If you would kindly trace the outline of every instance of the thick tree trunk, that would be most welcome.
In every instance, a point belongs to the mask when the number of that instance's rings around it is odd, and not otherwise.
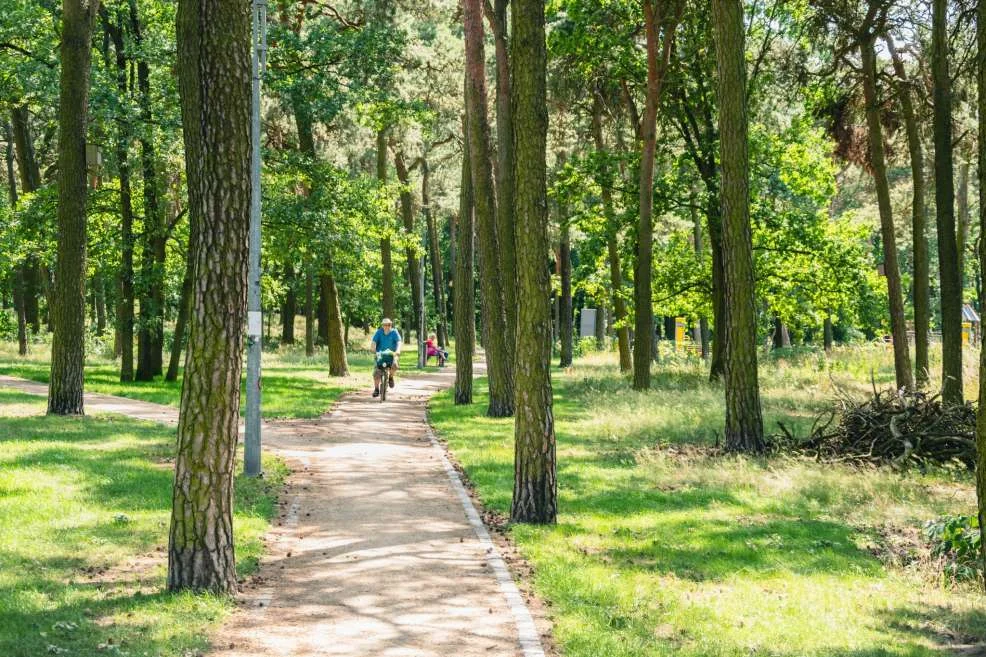
[[[285,265],[284,274],[286,290],[283,304],[281,308],[281,321],[282,327],[281,344],[295,344],[294,330],[295,318],[297,312],[297,301],[295,291],[295,272],[292,264],[289,263]]]
[[[607,254],[610,275],[611,297],[618,346],[620,371],[624,373],[631,371],[633,366],[626,304],[623,294],[623,279],[618,240],[619,229],[614,209],[610,179],[601,182],[603,209],[606,220]],[[592,133],[596,150],[602,154],[606,151],[602,128],[602,104],[597,92],[593,105]]]
[[[962,294],[955,226],[952,136],[952,118],[951,81],[948,59],[948,0],[932,0],[932,75],[933,85],[935,164],[935,200],[939,263],[942,346],[942,401],[947,404],[961,404],[963,400],[962,359]]]
[[[334,277],[331,254],[327,254],[321,278],[321,293],[326,302],[326,306],[328,318],[328,338],[329,372],[331,376],[342,377],[349,374],[346,350],[346,343],[338,291]]]
[[[505,309],[508,347],[512,350],[515,343],[517,327],[517,269],[514,190],[515,186],[514,135],[511,100],[510,61],[507,21],[507,11],[509,0],[493,0],[493,10],[490,23],[493,31],[496,66],[496,82],[495,97],[497,144],[496,193],[496,221],[499,251],[499,265],[504,287],[503,294]]]
[[[979,527],[986,527],[986,349],[980,349],[979,384],[976,436],[977,455],[976,476]],[[977,12],[977,55],[976,59],[978,114],[978,135],[986,135],[986,88],[986,2],[979,2]],[[980,138],[978,142],[979,224],[979,272],[986,272],[986,240],[981,236],[986,236],[986,139]],[[986,585],[986,541],[981,541],[981,556],[983,568],[984,585]],[[985,300],[980,292],[979,304],[981,308],[986,308]]]
[[[573,362],[573,356],[574,346],[573,342],[574,322],[572,287],[572,272],[570,228],[567,217],[560,217],[561,225],[561,235],[559,252],[560,258],[560,263],[561,292],[559,302],[560,367],[570,367]]]
[[[165,381],[177,381],[180,359],[182,351],[185,346],[188,320],[191,310],[191,301],[194,283],[194,274],[195,252],[193,238],[195,231],[190,227],[190,236],[186,258],[186,266],[184,274],[178,311],[168,369],[165,375]]]
[[[98,10],[98,0],[63,0],[62,7],[63,14],[60,56],[61,65],[60,78],[58,162],[58,225],[55,303],[49,309],[53,329],[48,405],[48,414],[67,415],[83,414],[83,394],[85,347],[86,209],[87,193],[86,141],[91,54],[91,34],[93,22]]]
[[[460,202],[460,213],[455,232],[456,255],[453,282],[453,318],[455,342],[456,377],[454,395],[456,404],[465,405],[472,403],[473,358],[475,347],[475,311],[474,260],[474,230],[471,173],[467,120],[463,116],[463,155],[461,171]]]
[[[726,306],[725,326],[722,335],[726,343],[725,382],[726,412],[725,445],[728,450],[759,453],[765,449],[758,381],[756,326],[757,328],[749,203],[749,166],[744,11],[741,0],[713,0],[717,54],[719,123],[722,185],[721,189],[724,287]]]
[[[389,234],[386,234],[381,240],[382,284],[382,308],[384,317],[395,320],[396,310],[392,256],[392,248]],[[387,179],[386,149],[387,139],[386,128],[381,128],[377,134],[377,177],[380,184],[385,184]]]
[[[168,589],[206,589],[223,595],[236,592],[236,581],[232,517],[234,467],[238,432],[241,367],[246,303],[250,198],[250,46],[251,14],[248,4],[232,0],[180,0],[177,20],[178,72],[184,130],[190,221],[195,241],[195,279],[187,357],[182,393],[169,549]]]
[[[410,189],[409,173],[403,152],[397,143],[392,143],[394,150],[394,160],[397,177],[402,186],[400,194],[400,210],[404,227],[409,239],[413,240],[417,238],[418,232],[415,223],[413,200]],[[414,245],[409,243],[405,250],[405,254],[407,265],[406,269],[412,305],[411,310],[414,321],[408,324],[408,334],[403,337],[409,341],[410,326],[417,327],[419,318],[422,312],[421,301],[422,292],[421,283],[420,259]],[[418,335],[418,344],[423,344],[424,336]]]
[[[314,314],[315,310],[314,305],[314,285],[313,276],[310,266],[306,267],[305,308],[305,340],[306,356],[310,357],[314,356],[315,328],[314,324],[315,320]]]
[[[930,285],[928,243],[926,234],[927,208],[925,193],[924,153],[917,116],[915,110],[910,86],[903,63],[894,46],[892,38],[888,35],[886,39],[898,81],[898,89],[907,137],[911,167],[912,189],[912,209],[913,293],[915,346],[915,382],[918,387],[925,387],[929,381]]]
[[[881,231],[884,255],[884,268],[887,280],[897,388],[913,388],[913,383],[909,353],[899,266],[898,261],[891,201],[887,176],[877,83],[877,67],[873,36],[864,36],[860,42],[863,82],[870,147],[872,169],[881,219]]]
[[[490,394],[487,414],[492,417],[505,417],[514,414],[514,382],[513,365],[515,348],[508,340],[504,299],[504,282],[500,274],[500,250],[496,221],[496,205],[491,167],[489,127],[487,117],[484,43],[481,0],[464,0],[464,30],[467,80],[466,101],[469,130],[471,177],[479,250],[480,281],[482,294],[482,313]]]
[[[545,3],[540,0],[514,0],[512,17],[513,51],[512,106],[514,110],[515,201],[515,217],[519,234],[524,236],[517,248],[518,304],[516,370],[515,473],[511,518],[512,522],[555,523],[557,510],[556,450],[552,408],[550,318],[550,277],[543,258],[549,247],[546,175],[546,143],[547,139]]]
[[[434,301],[437,315],[437,338],[440,346],[445,349],[449,344],[446,307],[443,279],[443,274],[436,219],[430,208],[430,172],[426,158],[422,160],[422,210],[425,217],[428,237],[428,245]]]

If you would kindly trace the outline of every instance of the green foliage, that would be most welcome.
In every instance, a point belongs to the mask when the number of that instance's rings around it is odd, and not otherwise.
[[[951,582],[958,582],[982,579],[983,567],[982,538],[977,515],[947,515],[927,522],[923,530],[924,536],[931,546],[932,555],[939,560],[944,577]]]

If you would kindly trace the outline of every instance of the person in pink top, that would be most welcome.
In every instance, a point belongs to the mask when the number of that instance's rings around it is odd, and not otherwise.
[[[436,334],[434,333],[430,333],[425,345],[426,351],[426,361],[433,357],[437,358],[440,367],[445,367],[448,356],[448,352],[438,348]]]

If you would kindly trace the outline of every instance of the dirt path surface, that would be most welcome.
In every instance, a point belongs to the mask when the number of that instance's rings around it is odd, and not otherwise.
[[[370,657],[543,657],[538,634],[523,600],[446,457],[429,432],[425,414],[427,398],[453,381],[450,374],[402,377],[384,404],[364,392],[345,395],[330,413],[317,420],[282,421],[264,424],[264,445],[287,460],[294,470],[282,499],[280,516],[266,539],[268,550],[258,573],[241,591],[238,610],[213,638],[215,657],[293,656]],[[87,412],[118,412],[144,419],[175,423],[178,409],[103,395],[86,395]],[[0,385],[45,395],[46,386],[0,375]]]

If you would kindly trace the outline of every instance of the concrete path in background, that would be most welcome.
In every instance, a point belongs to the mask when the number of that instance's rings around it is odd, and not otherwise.
[[[303,656],[362,657],[540,657],[544,655],[532,617],[444,451],[433,438],[426,419],[426,399],[454,382],[451,370],[442,374],[402,376],[384,404],[370,397],[369,391],[345,395],[322,419],[264,423],[264,446],[287,460],[293,471],[281,500],[280,514],[266,538],[267,550],[258,573],[241,590],[238,610],[212,638],[215,657]],[[86,394],[86,412],[111,412],[171,424],[177,423],[177,408],[98,394]],[[47,395],[47,386],[0,375],[0,386]]]

